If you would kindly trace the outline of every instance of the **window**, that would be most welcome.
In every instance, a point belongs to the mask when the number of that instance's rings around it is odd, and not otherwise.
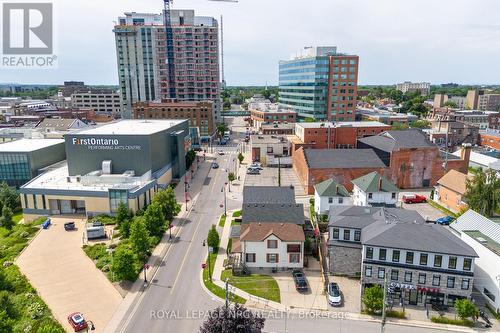
[[[456,269],[457,257],[450,257],[449,260],[448,268],[451,269]]]
[[[128,195],[127,190],[121,190],[111,189],[109,190],[109,194],[110,208],[111,212],[116,212],[119,205],[119,204],[123,202],[127,207],[128,209]]]
[[[494,302],[495,300],[495,295],[491,293],[488,289],[484,288],[483,289],[483,293]]]
[[[454,288],[455,282],[455,277],[448,277],[447,280],[447,288]]]
[[[365,276],[367,277],[371,277],[372,275],[372,266],[365,266]]]
[[[420,265],[427,265],[428,255],[429,254],[421,253],[420,256]]]
[[[379,249],[379,260],[386,260],[386,254],[387,250],[385,249]]]
[[[331,197],[328,198],[328,203],[331,203],[329,204],[333,203],[333,198]]]
[[[278,241],[276,240],[267,240],[267,248],[276,249],[278,246]]]
[[[463,266],[463,270],[465,271],[469,271],[471,270],[472,260],[473,259],[468,258],[464,258]]]
[[[346,229],[344,231],[343,239],[346,240],[350,240],[350,230]]]
[[[278,256],[279,258],[278,254],[274,253],[270,253],[266,254],[266,262],[269,263],[277,263],[278,261]]]
[[[379,266],[378,271],[378,278],[383,279],[385,278],[385,268],[380,268]]]
[[[466,290],[468,290],[469,289],[470,279],[466,278],[463,278],[462,281],[461,285],[461,289]]]
[[[366,258],[369,259],[373,259],[373,248],[371,247],[367,247],[366,250]]]
[[[392,255],[392,261],[395,262],[399,262],[400,258],[400,251],[398,250],[393,250]]]
[[[408,252],[407,250],[406,255],[406,263],[409,264],[413,264],[414,256],[414,252]]]
[[[335,239],[339,239],[339,229],[337,228],[333,228],[332,233],[332,238]]]
[[[255,253],[246,253],[246,262],[253,263],[256,261],[256,257]]]
[[[396,193],[393,192],[391,195],[391,198],[394,199],[396,198]]]
[[[391,270],[391,279],[392,281],[396,281],[398,280],[398,276],[399,272],[398,270]]]
[[[405,272],[405,274],[404,281],[407,282],[412,282],[412,272]]]
[[[273,152],[273,147],[267,147],[267,152],[268,154],[272,154]]]
[[[368,198],[371,199],[373,198],[373,193],[368,193]]]
[[[354,241],[360,241],[361,231],[359,230],[355,230],[354,235]]]
[[[289,262],[292,263],[300,263],[300,254],[298,253],[290,253],[289,256]]]
[[[442,265],[442,256],[440,255],[435,255],[434,258],[434,267],[441,267]]]
[[[338,203],[341,204],[343,204],[343,197],[339,197],[338,199]]]
[[[418,283],[421,284],[425,284],[426,282],[426,274],[422,273],[420,273],[418,277]]]
[[[432,284],[434,286],[440,286],[440,277],[442,276],[438,275],[433,275],[433,279]]]

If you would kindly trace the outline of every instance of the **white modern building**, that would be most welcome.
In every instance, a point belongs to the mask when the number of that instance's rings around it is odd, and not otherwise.
[[[406,94],[407,93],[411,93],[417,91],[418,91],[423,95],[428,95],[430,92],[430,83],[426,82],[422,82],[414,83],[409,81],[405,81],[405,82],[396,84],[396,89],[400,91],[401,91]]]
[[[500,228],[499,221],[493,221],[470,209],[459,217],[451,226],[460,236],[463,241],[473,248],[479,257],[475,260],[475,270],[474,287],[483,294],[489,303],[497,312],[500,311]]]
[[[391,182],[386,178],[374,171],[362,177],[352,180],[353,185],[353,204],[356,206],[396,206],[398,199],[398,195],[399,189]]]
[[[337,182],[334,178],[330,178],[314,186],[315,191],[314,196],[314,210],[317,215],[329,214],[328,213],[332,206],[347,205],[352,205],[352,200],[350,194],[346,188],[342,185]]]

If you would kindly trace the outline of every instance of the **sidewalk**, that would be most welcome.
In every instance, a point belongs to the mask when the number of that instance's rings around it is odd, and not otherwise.
[[[197,199],[198,193],[192,197],[188,195],[188,209],[186,210],[184,183],[185,179],[189,182],[191,189],[199,189],[196,193],[202,188],[204,179],[210,170],[210,163],[204,162],[201,155],[198,169],[196,171],[196,159],[193,165],[195,171],[191,180],[191,171],[186,172],[179,183],[174,190],[177,200],[181,205],[181,210],[179,214],[172,223],[172,238],[175,239],[182,228],[184,222],[184,218],[188,216]],[[111,333],[120,332],[125,325],[131,319],[132,315],[138,307],[140,303],[139,299],[147,287],[142,278],[145,272],[141,271],[139,277],[134,283],[105,327],[103,331]],[[171,243],[169,237],[169,233],[165,233],[157,247],[154,250],[148,261],[149,268],[146,273],[148,281],[153,280],[158,270],[163,259],[167,254],[170,248]],[[131,306],[135,301],[135,305],[132,310]]]

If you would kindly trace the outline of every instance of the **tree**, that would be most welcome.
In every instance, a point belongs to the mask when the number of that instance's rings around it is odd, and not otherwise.
[[[244,156],[241,152],[239,153],[237,158],[238,158],[240,164],[242,163],[244,159]]]
[[[130,219],[130,214],[129,210],[127,206],[124,202],[120,202],[118,205],[115,217],[116,222],[119,229],[123,232],[122,227],[123,229],[123,225],[126,220]]]
[[[413,128],[418,128],[423,129],[431,127],[429,121],[421,119],[422,120],[417,120],[410,123],[410,127]]]
[[[310,237],[306,237],[304,244],[304,250],[305,254],[310,254],[312,250],[312,242]]]
[[[232,308],[223,306],[217,308],[209,312],[208,318],[207,318],[200,328],[199,333],[222,333],[245,332],[253,332],[257,333],[261,332],[264,327],[265,319],[253,313],[240,304],[235,304]]]
[[[475,318],[478,312],[478,311],[475,305],[467,299],[461,299],[456,301],[454,306],[455,308],[456,313],[460,318],[464,320],[468,318]]]
[[[64,330],[58,325],[54,323],[48,323],[41,325],[36,331],[36,333],[64,333]]]
[[[186,161],[186,169],[189,169],[196,158],[196,153],[193,149],[189,150],[185,157]]]
[[[126,219],[121,223],[121,227],[119,228],[121,237],[126,238],[128,238],[130,234],[131,220],[132,219]]]
[[[496,177],[496,172],[490,168],[486,172],[479,168],[473,179],[466,179],[466,192],[464,198],[470,208],[487,217],[491,217],[500,207],[500,179]]]
[[[220,239],[219,240],[219,235],[216,229],[216,225],[215,227],[214,223],[208,233],[207,240],[208,246],[213,248],[214,250],[218,248]]]
[[[364,292],[362,299],[364,305],[369,313],[373,313],[382,310],[383,304],[383,288],[378,285],[374,285],[376,286],[370,287],[365,289]]]
[[[224,132],[228,131],[228,127],[226,123],[218,123],[216,127],[216,132],[219,137],[219,138],[224,136]]]
[[[266,89],[261,92],[261,93],[264,98],[269,99],[271,96],[271,91],[267,89]]]
[[[169,226],[175,217],[180,212],[181,206],[177,201],[174,190],[170,187],[166,188],[168,189],[161,190],[157,193],[153,199],[153,202],[157,202],[160,206],[164,215],[166,221]]]
[[[2,209],[4,205],[8,207],[12,210],[10,211],[15,211],[16,209],[20,207],[20,199],[18,194],[16,190],[8,185],[7,183],[3,182],[0,185],[0,209]]]
[[[9,230],[11,230],[14,225],[14,222],[12,218],[13,214],[11,208],[8,207],[10,206],[5,205],[2,209],[2,215],[0,219],[1,225],[5,228]]]
[[[128,248],[124,246],[118,246],[116,250],[113,255],[113,259],[112,270],[118,280],[126,280],[131,281],[135,280],[137,275],[136,271],[135,262],[136,258],[134,253]]]
[[[451,100],[449,100],[444,103],[443,102],[443,106],[453,108],[458,108],[458,104],[455,102]]]
[[[151,236],[156,236],[160,237],[164,231],[165,225],[166,225],[165,220],[165,215],[159,203],[154,201],[149,205],[144,213],[144,219],[146,228]]]
[[[229,172],[228,175],[228,179],[230,185],[235,179],[236,181],[236,176],[234,172]]]
[[[133,250],[140,258],[145,259],[149,251],[149,233],[145,223],[145,217],[135,217],[132,221],[130,231],[130,242]]]

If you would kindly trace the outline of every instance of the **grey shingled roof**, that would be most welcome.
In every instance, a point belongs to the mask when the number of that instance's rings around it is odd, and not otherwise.
[[[386,166],[380,159],[372,149],[305,149],[304,153],[308,166],[313,169],[322,168],[385,168]]]
[[[290,187],[266,186],[245,186],[243,190],[243,204],[256,203],[274,203],[295,204],[295,196],[294,189]]]
[[[346,188],[342,185],[337,182],[334,178],[330,178],[320,183],[315,185],[314,187],[319,196],[326,196],[331,197],[336,196],[349,197],[350,195]]]
[[[399,190],[395,185],[386,178],[380,175],[378,172],[375,171],[368,174],[353,180],[352,179],[352,183],[358,187],[363,191],[367,193],[370,192],[398,192]],[[379,184],[381,185],[379,189]]]
[[[432,147],[436,147],[433,143],[429,141],[425,133],[418,129],[408,129],[410,130],[392,131],[387,131],[377,135],[358,139],[358,141],[375,148],[388,152],[396,151],[402,149],[419,148]]]
[[[290,223],[303,225],[305,222],[303,204],[261,204],[255,204],[243,204],[242,215],[242,222],[243,224],[255,222],[268,223]]]

